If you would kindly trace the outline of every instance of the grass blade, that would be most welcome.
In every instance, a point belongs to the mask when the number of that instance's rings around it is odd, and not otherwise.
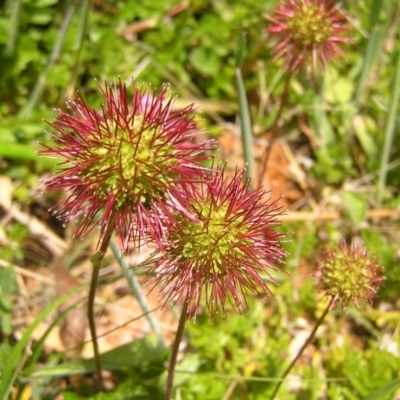
[[[47,77],[53,66],[59,57],[70,25],[71,24],[76,5],[76,1],[72,1],[69,5],[63,19],[56,42],[54,46],[45,70],[42,74],[40,74],[32,91],[27,106],[23,109],[21,114],[23,119],[29,118],[33,110],[40,99],[42,93],[47,80]]]
[[[373,64],[375,63],[382,48],[381,44],[388,28],[388,23],[379,25],[377,23],[383,2],[379,0],[374,0],[371,8],[370,17],[370,31],[366,48],[365,54],[363,58],[361,74],[355,94],[355,100],[356,104],[359,104],[363,92],[367,83],[368,77]]]
[[[14,55],[17,39],[19,28],[19,23],[22,5],[22,0],[11,0],[9,3],[11,13],[10,18],[11,23],[10,24],[10,28],[7,42],[6,47],[6,53],[10,58]]]
[[[254,168],[253,145],[253,135],[250,115],[246,92],[241,70],[241,65],[244,59],[245,45],[245,37],[243,34],[237,54],[236,67],[235,72],[239,98],[239,112],[241,124],[241,133],[243,148],[243,152],[246,164],[246,178],[254,178]],[[250,189],[253,190],[253,185],[250,180]]]
[[[395,134],[395,125],[397,114],[399,106],[400,86],[400,50],[397,56],[397,62],[394,79],[392,87],[393,87],[392,96],[390,103],[389,111],[386,123],[384,147],[382,152],[378,186],[378,203],[380,203],[382,199],[383,191],[385,187],[391,148]]]

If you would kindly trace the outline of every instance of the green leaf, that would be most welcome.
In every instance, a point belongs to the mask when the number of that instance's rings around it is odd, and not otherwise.
[[[317,135],[318,145],[323,149],[328,145],[335,141],[334,127],[333,129],[330,119],[329,121],[326,111],[322,108],[322,104],[324,101],[324,97],[322,94],[319,100],[319,104],[316,105],[314,112],[315,126],[315,130]]]
[[[3,293],[0,292],[0,314],[3,313],[9,314],[12,310],[13,303],[11,301],[8,297],[3,296]]]
[[[70,391],[66,392],[63,392],[63,394],[64,400],[82,400],[82,397],[75,393]]]
[[[337,104],[341,105],[349,103],[351,99],[353,91],[353,86],[352,82],[338,74],[337,70],[332,67],[326,67],[324,87],[325,87],[324,96],[326,101],[332,104]]]
[[[366,400],[379,400],[383,399],[383,396],[386,395],[393,394],[399,387],[400,389],[400,379],[396,379],[369,394],[368,396],[363,399]]]
[[[9,294],[14,294],[18,293],[18,285],[16,279],[16,275],[13,267],[6,267],[4,268],[0,268],[0,287],[4,293]]]
[[[37,12],[33,14],[31,18],[31,22],[32,24],[41,25],[46,25],[51,22],[52,16],[53,15],[52,13],[47,11],[42,11],[44,12]]]
[[[12,347],[8,341],[3,341],[0,345],[0,372],[2,373],[7,363],[7,360],[9,360],[11,352],[12,352]]]
[[[11,313],[9,312],[2,312],[0,309],[0,324],[2,333],[6,335],[10,335],[12,333],[11,320]]]
[[[35,5],[36,8],[46,8],[54,5],[58,3],[60,1],[58,0],[36,0]]]
[[[219,58],[217,54],[211,49],[205,48],[196,48],[192,53],[190,58],[192,66],[202,74],[208,76],[213,76],[217,75],[221,67],[221,63]]]
[[[111,350],[105,353],[101,354],[101,363],[103,368],[107,370],[114,370],[126,367],[135,367],[158,360],[162,355],[165,350],[163,343],[162,337],[158,335],[150,335],[146,337],[121,346]],[[94,359],[85,360],[81,359],[72,362],[50,367],[46,367],[36,371],[28,375],[29,378],[36,378],[62,376],[66,376],[76,374],[85,374],[95,371],[95,363]]]
[[[10,295],[18,293],[18,286],[14,269],[11,267],[4,268],[0,268],[0,329],[4,334],[8,335],[12,333],[11,322],[11,317],[14,303]]]
[[[377,145],[373,138],[371,134],[371,127],[375,127],[375,123],[370,117],[358,115],[354,118],[353,123],[354,129],[357,137],[366,155],[371,158],[375,158],[378,153]]]
[[[5,158],[17,159],[21,160],[30,161],[35,161],[39,159],[36,149],[29,145],[25,145],[17,143],[0,143],[0,155]]]
[[[353,192],[349,191],[342,191],[342,203],[343,209],[348,218],[356,225],[358,225],[365,220],[366,215],[367,211],[367,202],[364,196],[358,193]]]
[[[179,364],[176,369],[175,374],[174,383],[174,387],[178,387],[181,386],[199,369],[201,362],[198,354],[188,354]],[[160,377],[158,384],[159,389],[162,390],[166,387],[168,372],[169,371],[165,371]]]

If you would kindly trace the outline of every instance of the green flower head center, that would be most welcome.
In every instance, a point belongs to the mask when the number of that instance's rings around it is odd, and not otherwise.
[[[302,45],[309,46],[315,43],[322,43],[331,36],[332,30],[332,24],[327,12],[318,5],[310,4],[303,4],[292,17],[289,18],[288,24],[291,29],[293,38]]]
[[[128,202],[135,202],[140,195],[140,201],[146,204],[150,201],[161,184],[173,184],[173,176],[168,172],[177,161],[173,144],[167,141],[166,136],[161,134],[161,127],[144,127],[144,121],[142,116],[135,116],[133,120],[129,122],[129,126],[125,126],[119,121],[110,120],[100,125],[101,135],[93,135],[94,145],[92,150],[96,160],[85,173],[86,177],[92,181],[92,186],[99,196],[106,198],[112,195],[116,195],[116,208],[121,207]]]
[[[208,269],[220,275],[226,275],[226,269],[232,266],[232,262],[224,262],[228,257],[232,260],[237,260],[244,257],[244,253],[239,244],[247,245],[251,242],[246,238],[249,228],[248,224],[243,223],[243,216],[239,215],[228,215],[228,204],[216,205],[209,202],[196,202],[193,206],[200,213],[199,222],[185,220],[185,227],[180,238],[184,237],[180,251],[180,256],[182,260],[199,260],[199,264],[208,259]]]
[[[349,300],[356,298],[365,297],[365,294],[369,291],[371,282],[371,273],[368,267],[368,260],[362,259],[356,259],[347,255],[343,255],[337,254],[335,259],[329,260],[326,263],[323,272],[323,280],[325,289],[329,291],[332,295],[339,294],[341,298]]]

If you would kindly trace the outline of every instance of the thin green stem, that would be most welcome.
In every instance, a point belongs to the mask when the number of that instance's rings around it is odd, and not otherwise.
[[[134,274],[127,263],[125,258],[121,256],[120,252],[114,240],[111,238],[109,245],[112,251],[115,258],[120,266],[123,274],[126,279],[131,290],[138,303],[147,319],[150,326],[154,333],[159,334],[165,344],[165,339],[161,331],[159,324],[157,320],[154,316],[145,296],[144,296],[140,285]]]
[[[104,384],[102,376],[102,368],[99,349],[98,344],[96,331],[95,318],[94,308],[95,296],[99,274],[101,266],[105,253],[103,244],[101,249],[91,257],[91,262],[93,267],[90,285],[88,301],[88,319],[91,337],[93,346],[95,365],[99,388],[102,391],[104,391]]]
[[[335,300],[335,297],[332,297],[330,300],[328,305],[323,313],[316,323],[314,327],[309,336],[300,349],[295,357],[285,371],[282,376],[281,380],[277,384],[274,391],[271,396],[269,400],[273,400],[276,396],[284,380],[298,360],[306,348],[310,343],[313,339],[317,331],[317,330],[324,320],[330,309]]]
[[[188,299],[186,298],[183,306],[181,312],[181,314],[178,326],[170,356],[168,372],[167,384],[166,393],[166,400],[171,400],[173,392],[173,386],[175,371],[176,364],[179,351],[179,347],[183,336],[185,325],[187,319],[188,303]]]

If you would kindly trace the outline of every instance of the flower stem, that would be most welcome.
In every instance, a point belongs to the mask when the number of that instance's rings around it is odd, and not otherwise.
[[[277,384],[274,391],[271,396],[269,400],[273,400],[276,396],[284,380],[298,360],[306,348],[310,343],[313,339],[317,330],[324,320],[336,298],[332,296],[327,307],[321,316],[316,323],[314,327],[309,336],[300,349],[295,357],[285,371],[282,376],[281,380]]]
[[[104,391],[104,383],[102,377],[102,368],[99,349],[97,340],[95,320],[94,312],[94,308],[95,294],[100,270],[101,266],[105,253],[103,244],[102,248],[91,257],[91,262],[93,267],[90,285],[88,301],[88,319],[91,337],[93,346],[95,365],[99,388],[102,391]]]
[[[173,385],[175,370],[179,348],[182,339],[186,321],[187,317],[188,305],[188,299],[186,299],[182,308],[179,322],[178,327],[173,345],[170,356],[168,372],[167,384],[166,391],[166,400],[171,400],[173,392]]]

